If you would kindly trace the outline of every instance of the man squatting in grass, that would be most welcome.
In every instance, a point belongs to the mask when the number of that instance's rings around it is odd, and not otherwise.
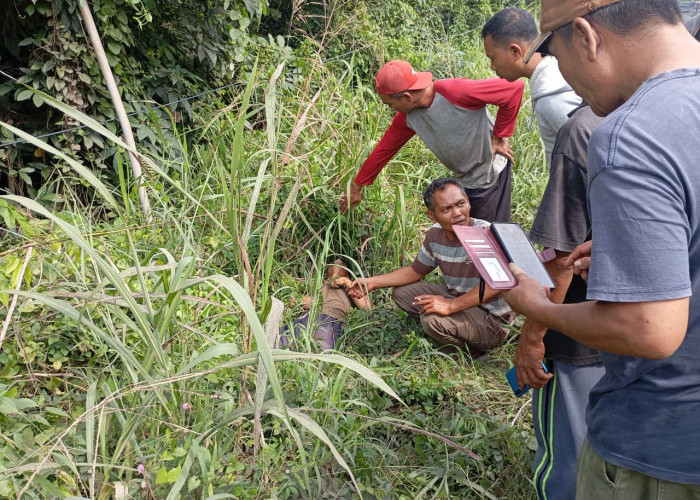
[[[413,135],[417,134],[428,147],[465,187],[471,203],[474,217],[490,221],[509,221],[512,177],[512,152],[507,139],[513,134],[521,102],[524,85],[521,81],[509,82],[499,79],[472,80],[465,78],[456,78],[433,81],[431,72],[415,72],[407,61],[395,60],[383,66],[375,77],[376,88],[382,101],[396,112],[391,124],[379,142],[362,165],[350,188],[349,201],[346,192],[340,200],[340,210],[344,212],[361,202],[362,186],[372,184],[382,169]],[[486,107],[489,103],[498,107],[495,123]]]
[[[590,393],[587,415],[588,434],[581,450],[577,484],[577,499],[685,499],[700,498],[700,362],[700,171],[697,160],[700,143],[700,45],[683,26],[676,0],[542,0],[540,26],[542,34],[529,50],[556,55],[562,75],[597,115],[606,117],[590,138],[588,150],[589,210],[592,226],[592,242],[577,247],[567,261],[588,280],[588,301],[575,304],[555,304],[548,300],[546,290],[515,267],[514,271],[520,285],[502,294],[514,309],[539,322],[601,351],[606,373]],[[547,382],[541,368],[526,368],[523,380]]]
[[[587,145],[591,134],[601,121],[587,106],[576,107],[581,101],[562,77],[554,57],[535,53],[525,64],[523,55],[539,35],[535,21],[527,11],[514,7],[498,12],[483,26],[482,33],[485,52],[498,76],[510,80],[524,77],[530,79],[533,106],[545,147],[549,169],[549,180],[530,233],[531,242],[555,249],[556,257],[544,263],[556,286],[549,297],[553,302],[576,303],[586,299],[586,282],[579,276],[573,276],[572,268],[564,264],[570,253],[590,235],[590,224],[587,211]],[[585,413],[590,390],[600,379],[604,371],[598,352],[555,330],[549,330],[527,318],[523,326],[514,361],[521,387],[527,384],[533,386],[532,407],[534,430],[538,445],[534,465],[534,484],[539,499],[574,500],[576,492],[576,465],[579,451],[586,434]],[[524,367],[541,366],[544,357],[547,361],[550,380],[546,385],[528,379]]]
[[[464,225],[487,226],[488,222],[471,217],[469,200],[460,181],[454,178],[445,178],[433,181],[423,193],[428,217],[435,224],[428,230],[419,253],[411,265],[385,274],[354,281],[349,291],[350,296],[357,298],[374,289],[394,287],[393,298],[398,307],[420,322],[427,335],[444,352],[453,353],[459,349],[467,351],[471,357],[475,358],[502,343],[515,316],[505,302],[499,298],[497,292],[486,287],[482,304],[479,300],[479,274],[452,229],[453,225]],[[423,281],[424,276],[437,268],[441,269],[445,284]]]
[[[311,323],[317,325],[313,337],[322,349],[334,349],[337,341],[343,333],[342,329],[352,306],[365,310],[369,310],[371,306],[368,296],[355,298],[351,298],[346,291],[352,283],[350,279],[346,263],[341,259],[336,259],[328,268],[326,274],[327,281],[323,284],[321,291],[323,300],[320,313],[316,315],[315,320]],[[310,322],[311,297],[305,296],[304,301],[305,312],[293,321],[292,326],[294,336],[298,338],[302,329],[308,329]],[[280,331],[279,346],[289,346],[289,326],[285,325]]]

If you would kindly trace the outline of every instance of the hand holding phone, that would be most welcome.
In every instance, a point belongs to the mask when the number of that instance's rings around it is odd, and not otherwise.
[[[513,262],[529,276],[548,288],[554,289],[554,283],[533,246],[519,224],[513,223],[493,223],[489,226],[453,226],[454,231],[480,275],[489,287],[495,290],[506,290],[514,287],[518,284],[509,267],[509,262]]]
[[[512,390],[516,397],[520,397],[530,390],[530,385],[525,385],[521,390],[519,387],[519,383],[517,379],[516,370],[514,365],[506,374],[506,378],[509,383]],[[549,373],[547,368],[544,362],[542,362],[542,367],[545,373]]]

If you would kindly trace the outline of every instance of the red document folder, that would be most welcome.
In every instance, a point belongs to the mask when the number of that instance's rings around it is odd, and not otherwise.
[[[482,278],[490,288],[498,290],[514,288],[517,284],[517,280],[513,276],[509,267],[509,262],[513,262],[521,268],[531,277],[535,279],[543,285],[553,289],[554,283],[542,263],[550,258],[537,253],[520,226],[515,223],[494,223],[490,226],[452,226],[455,233],[466,250]],[[550,248],[546,250],[550,253],[554,253]]]
[[[518,284],[509,268],[509,264],[507,259],[489,226],[453,226],[452,228],[481,276],[489,287],[496,290],[513,288]]]

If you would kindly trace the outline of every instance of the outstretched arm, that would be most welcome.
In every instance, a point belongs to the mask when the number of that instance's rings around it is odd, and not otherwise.
[[[408,266],[396,270],[386,274],[364,278],[359,278],[352,282],[352,286],[349,288],[348,293],[352,298],[360,298],[364,296],[370,291],[380,288],[385,288],[402,286],[417,282],[422,279],[424,275],[418,274],[412,267]]]
[[[406,115],[402,113],[397,113],[383,136],[362,165],[350,187],[350,195],[344,192],[339,203],[339,209],[343,214],[361,202],[361,192],[364,185],[371,185],[384,167],[415,133],[406,123]]]
[[[347,277],[337,277],[331,281],[331,288],[338,288],[342,287],[345,288],[346,292],[352,287],[353,283],[354,282]],[[370,300],[369,295],[365,295],[365,296],[358,298],[350,296],[353,301],[355,305],[358,309],[367,310],[371,309],[371,304]]]
[[[513,310],[523,314],[533,320],[565,333],[574,339],[591,347],[614,354],[633,356],[651,359],[665,359],[676,351],[685,337],[687,329],[689,312],[689,298],[684,298],[643,302],[606,302],[596,300],[573,304],[555,304],[550,301],[543,287],[516,266],[511,265],[514,275],[518,281],[518,286],[502,294]]]

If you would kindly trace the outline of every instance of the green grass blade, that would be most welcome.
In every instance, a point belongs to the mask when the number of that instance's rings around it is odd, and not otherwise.
[[[102,197],[113,209],[120,213],[121,209],[118,203],[104,183],[87,168],[77,161],[69,157],[49,144],[26,133],[4,122],[0,121],[0,126],[6,129],[31,144],[59,158],[67,163],[77,174],[88,182]]]
[[[360,490],[352,471],[333,443],[323,429],[312,419],[306,415],[290,408],[288,408],[288,415],[295,420],[325,444],[329,449],[338,463],[346,470],[355,488],[359,498],[363,498]],[[281,417],[277,409],[268,407],[267,412]]]
[[[1,197],[20,204],[33,211],[40,214],[49,219],[62,229],[72,241],[78,245],[83,251],[87,253],[100,270],[112,284],[125,302],[133,315],[138,326],[137,332],[147,344],[150,351],[155,356],[162,370],[167,370],[169,365],[167,361],[159,339],[152,327],[149,319],[141,311],[141,307],[136,301],[127,285],[119,275],[119,271],[110,264],[93,248],[76,227],[62,220],[47,210],[40,204],[30,199],[13,195],[8,195]]]

